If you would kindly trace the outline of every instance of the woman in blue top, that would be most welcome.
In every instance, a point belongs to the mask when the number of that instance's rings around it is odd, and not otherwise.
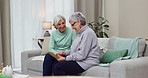
[[[54,17],[54,19],[53,23],[56,29],[56,30],[52,32],[50,39],[50,44],[48,52],[52,52],[56,54],[57,53],[60,51],[64,51],[69,50],[71,45],[74,40],[76,35],[75,31],[71,28],[70,27],[66,27],[66,21],[64,17],[60,15],[58,15]],[[43,66],[43,76],[48,76],[52,74],[52,69],[54,65],[52,65],[56,62],[58,62],[57,59],[56,59],[50,55],[48,54],[46,54],[44,59]]]

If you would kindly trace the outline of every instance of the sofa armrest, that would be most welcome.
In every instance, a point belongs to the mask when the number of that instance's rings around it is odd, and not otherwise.
[[[147,78],[148,76],[148,57],[142,57],[138,58],[132,59],[127,60],[117,61],[111,63],[110,66],[110,78]]]
[[[21,53],[21,72],[25,74],[27,74],[28,70],[27,72],[28,69],[27,66],[27,61],[30,57],[37,56],[41,54],[41,50],[27,50],[29,51],[25,51]]]

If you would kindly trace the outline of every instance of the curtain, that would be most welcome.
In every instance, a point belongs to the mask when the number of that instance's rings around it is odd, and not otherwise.
[[[0,63],[2,63],[3,62],[2,53],[3,55],[2,50],[2,38],[1,25],[1,9],[2,5],[1,7],[2,0],[0,0]]]
[[[26,50],[36,49],[40,49],[37,43],[37,39],[42,37],[43,33],[42,26],[42,21],[51,21],[52,23],[54,16],[55,16],[59,14],[65,16],[66,18],[66,20],[68,20],[69,16],[74,12],[74,0],[11,0],[11,9],[12,27],[12,34],[11,41],[12,39],[13,61],[13,67],[18,68],[20,68],[21,64],[21,52],[25,51]],[[67,21],[67,25],[70,26],[68,23],[68,21]],[[16,56],[18,57],[15,57]]]
[[[11,29],[10,22],[10,0],[0,0],[0,63],[2,63],[2,62],[6,65],[11,65],[11,40],[10,42],[11,38],[11,34],[10,29]]]
[[[74,11],[78,11],[83,13],[86,17],[87,18],[87,22],[91,22],[96,20],[96,18],[97,20],[99,16],[103,16],[102,15],[101,11],[102,9],[101,1],[103,0],[75,0],[75,4],[73,5],[75,5],[74,9],[75,7]]]

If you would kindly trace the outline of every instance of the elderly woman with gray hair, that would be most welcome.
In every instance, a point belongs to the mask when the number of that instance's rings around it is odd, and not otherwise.
[[[71,45],[75,38],[76,34],[74,30],[70,27],[66,27],[66,21],[64,16],[58,15],[54,17],[54,19],[53,23],[56,29],[56,30],[51,33],[50,42],[48,52],[58,53],[60,51],[64,51],[69,50]],[[49,54],[46,54],[44,59],[43,66],[43,76],[47,76],[52,75],[52,70],[55,63],[58,62],[57,59],[56,59]]]
[[[78,74],[83,72],[93,66],[95,66],[99,64],[99,57],[100,53],[99,55],[100,50],[98,45],[98,41],[96,36],[93,30],[86,25],[86,19],[84,15],[80,12],[76,12],[70,16],[69,21],[72,27],[76,32],[76,38],[72,44],[69,50],[65,51],[61,51],[58,53],[58,57],[57,59],[59,62],[55,64],[54,69],[54,75],[78,75]],[[67,56],[65,57],[61,56],[63,55]]]

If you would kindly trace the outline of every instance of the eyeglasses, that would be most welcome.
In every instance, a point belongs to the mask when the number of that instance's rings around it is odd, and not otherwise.
[[[75,23],[71,24],[72,27],[76,22],[73,22]]]

